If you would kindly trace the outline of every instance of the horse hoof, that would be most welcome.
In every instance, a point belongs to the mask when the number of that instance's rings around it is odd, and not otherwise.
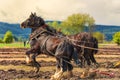
[[[52,75],[50,79],[51,80],[56,80],[54,77],[54,75]]]
[[[72,71],[68,71],[67,76],[67,77],[69,80],[72,76],[73,78],[73,74]]]
[[[36,71],[34,72],[38,73],[39,72],[39,68],[36,68]]]
[[[39,71],[39,67],[34,67],[36,73],[40,72]]]
[[[80,76],[81,79],[85,79],[88,75],[87,73],[83,72]]]

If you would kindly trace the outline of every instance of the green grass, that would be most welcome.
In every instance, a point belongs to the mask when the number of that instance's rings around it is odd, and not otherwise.
[[[0,48],[31,48],[30,47],[29,43],[28,45],[27,43],[25,47],[24,47],[24,43],[22,42],[15,42],[13,43],[7,43],[9,44],[4,43],[0,43]],[[113,45],[117,45],[114,43],[99,43],[99,47],[104,47],[104,46],[112,44]]]
[[[17,42],[13,43],[7,43],[9,44],[4,43],[0,43],[0,48],[28,48],[30,47],[29,44],[25,44],[27,45],[24,47],[24,46],[23,42]]]
[[[117,46],[117,44],[113,43],[100,43],[98,44],[99,48],[101,48],[107,46]]]

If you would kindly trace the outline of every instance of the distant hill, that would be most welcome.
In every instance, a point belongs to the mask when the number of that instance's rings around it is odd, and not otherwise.
[[[30,35],[31,29],[25,28],[27,29],[24,29],[20,28],[20,24],[13,24],[2,22],[0,22],[0,37],[3,37],[7,30],[8,31],[9,30],[10,31],[15,35],[13,36],[19,37],[17,36],[24,38],[28,38],[29,33]]]
[[[105,39],[108,41],[112,40],[112,37],[114,33],[120,31],[120,26],[116,26],[108,25],[96,25],[94,30],[95,32],[98,31],[104,34],[105,35]]]
[[[9,24],[11,23],[0,22],[0,37],[4,37],[3,36],[6,32],[7,31],[9,30],[13,32],[11,33],[15,34],[13,35],[17,37],[27,38],[30,36],[27,36],[31,33],[31,29],[28,28],[24,29],[20,28],[20,24]],[[106,25],[96,25],[95,30],[94,28],[94,32],[98,31],[103,33],[103,35],[104,33],[106,38],[104,39],[108,40],[112,40],[112,35],[116,32],[120,31],[120,26],[116,26]],[[45,21],[48,22],[54,22],[52,21]],[[59,23],[61,22],[59,21],[58,21]]]

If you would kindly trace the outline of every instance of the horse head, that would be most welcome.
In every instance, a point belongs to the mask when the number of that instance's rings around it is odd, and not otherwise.
[[[36,13],[31,13],[31,14],[28,19],[27,19],[23,22],[21,24],[21,28],[36,28],[41,26],[45,24],[45,22],[42,18],[37,16]]]

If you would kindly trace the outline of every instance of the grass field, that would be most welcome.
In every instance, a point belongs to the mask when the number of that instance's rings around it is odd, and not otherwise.
[[[14,43],[7,43],[9,44],[4,43],[0,43],[0,48],[29,48],[29,44],[25,44],[27,45],[25,47],[23,42],[16,42]]]
[[[9,44],[4,43],[0,43],[0,48],[29,48],[31,46],[28,44],[27,43],[25,47],[23,42],[15,42],[13,43],[7,43]],[[99,43],[99,48],[103,47],[107,45],[108,46],[109,45],[116,46],[118,44],[108,43]]]

